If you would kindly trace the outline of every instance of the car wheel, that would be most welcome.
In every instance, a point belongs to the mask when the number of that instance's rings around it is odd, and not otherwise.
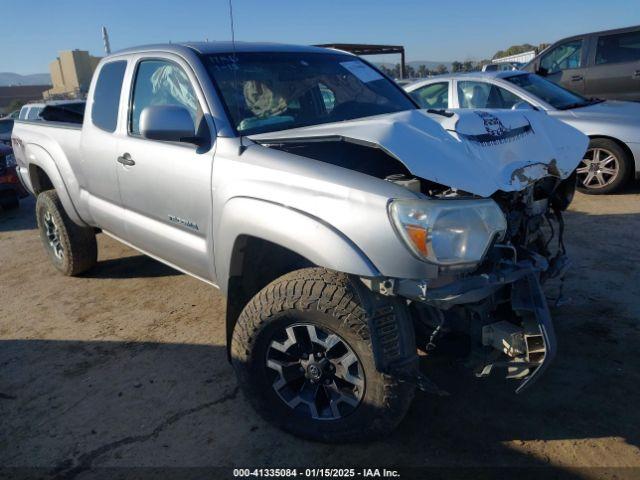
[[[95,234],[93,228],[83,227],[76,224],[69,218],[64,209],[55,190],[49,190],[39,194],[36,203],[36,217],[41,239],[45,249],[53,265],[62,273],[69,276],[77,275],[84,272],[94,266],[97,260],[97,246]]]
[[[405,415],[414,395],[414,386],[400,381],[393,376],[379,372],[375,366],[367,315],[362,299],[363,292],[355,287],[354,282],[360,281],[347,275],[318,268],[309,268],[290,273],[273,282],[257,294],[243,310],[234,329],[232,340],[232,362],[244,394],[262,417],[281,428],[303,438],[327,442],[361,441],[380,437],[395,428]]]
[[[611,139],[592,139],[581,163],[576,168],[577,178],[577,188],[584,193],[593,194],[607,194],[618,190],[624,185],[629,176],[631,160],[627,152]]]
[[[13,193],[8,193],[10,194],[0,197],[0,209],[7,210],[13,210],[19,208],[19,200],[17,195]]]

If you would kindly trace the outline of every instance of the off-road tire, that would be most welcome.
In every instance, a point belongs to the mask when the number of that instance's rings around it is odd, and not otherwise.
[[[596,138],[590,140],[588,152],[593,149],[602,149],[611,152],[616,159],[618,167],[618,173],[611,183],[604,186],[595,188],[593,187],[589,188],[584,186],[581,176],[579,176],[577,182],[577,188],[580,192],[594,195],[605,194],[609,194],[620,190],[627,182],[630,179],[633,165],[632,164],[633,160],[630,156],[619,144],[612,140],[604,138]],[[586,167],[582,162],[577,168]]]
[[[63,274],[69,276],[79,275],[93,267],[97,260],[97,246],[95,233],[92,228],[79,226],[72,221],[66,213],[55,190],[50,190],[41,193],[37,196],[36,207],[36,217],[41,239],[48,256],[55,267]],[[48,214],[56,227],[59,242],[63,252],[62,258],[58,257],[50,244],[47,234],[47,228],[45,224],[45,218]]]
[[[415,388],[412,384],[399,381],[395,376],[381,373],[376,369],[368,320],[368,299],[362,297],[373,293],[365,289],[357,278],[320,268],[307,268],[290,273],[277,279],[260,291],[244,308],[234,328],[231,347],[232,361],[242,391],[259,414],[274,425],[303,438],[325,442],[344,442],[365,441],[381,437],[395,428],[404,417],[412,401]],[[277,395],[265,371],[266,355],[271,340],[278,330],[301,322],[310,323],[336,334],[346,341],[359,359],[365,379],[364,392],[359,405],[349,415],[333,420],[320,420],[298,414]],[[383,300],[387,314],[400,306],[395,300]],[[407,350],[415,353],[415,340],[413,345]]]

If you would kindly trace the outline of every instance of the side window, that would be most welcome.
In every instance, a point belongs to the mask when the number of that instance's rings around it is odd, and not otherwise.
[[[488,108],[488,100],[491,89],[491,85],[483,82],[471,81],[458,81],[457,84],[458,100],[461,108]]]
[[[121,89],[126,68],[126,61],[115,61],[106,64],[101,68],[94,92],[93,96],[92,117],[92,123],[97,127],[108,132],[114,132],[116,129],[119,109]]]
[[[496,108],[501,108],[510,109],[516,104],[524,101],[524,100],[511,92],[503,88],[494,85],[493,87],[496,91],[496,96],[500,98],[501,107],[493,107]]]
[[[484,82],[476,81],[458,81],[457,84],[459,102],[461,108],[480,108],[503,109],[510,109],[517,103],[523,101],[521,98],[507,90],[498,86]]]
[[[640,31],[599,37],[597,45],[595,63],[600,64],[631,62],[640,60]]]
[[[132,108],[130,113],[129,130],[132,135],[140,135],[140,117],[144,108],[153,105],[175,105],[185,107],[193,119],[195,127],[197,119],[202,115],[196,95],[185,72],[179,66],[172,62],[164,60],[143,60],[138,66],[133,89]]]
[[[27,119],[27,115],[29,108],[28,106],[23,106],[20,111],[18,118],[18,119],[23,120]]]
[[[410,96],[418,103],[421,108],[430,109],[444,109],[448,108],[448,96],[449,82],[440,82],[438,83],[430,84],[410,92]]]
[[[559,45],[544,55],[541,61],[540,66],[547,71],[548,74],[554,73],[562,70],[581,67],[582,47],[583,42],[581,39],[572,41]]]

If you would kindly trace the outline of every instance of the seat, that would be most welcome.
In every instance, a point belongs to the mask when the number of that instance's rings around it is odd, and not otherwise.
[[[469,101],[469,108],[486,108],[488,96],[486,90],[476,84],[473,88],[471,97]]]

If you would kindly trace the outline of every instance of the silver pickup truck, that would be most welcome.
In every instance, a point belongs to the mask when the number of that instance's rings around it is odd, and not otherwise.
[[[297,435],[323,441],[357,441],[383,435],[401,422],[416,388],[442,394],[444,389],[431,381],[418,369],[418,351],[429,358],[447,336],[465,339],[475,376],[484,377],[497,368],[518,382],[517,392],[530,385],[548,365],[555,353],[555,336],[542,284],[550,278],[560,278],[568,265],[564,246],[562,213],[573,198],[576,167],[587,147],[587,136],[539,111],[421,111],[404,91],[367,62],[347,53],[319,48],[266,44],[201,43],[146,46],[118,52],[103,59],[95,72],[81,126],[70,121],[16,121],[12,141],[22,182],[37,198],[37,222],[44,247],[54,266],[65,275],[79,275],[96,264],[96,234],[101,232],[221,290],[227,297],[226,327],[230,359],[246,396],[264,418]]]

